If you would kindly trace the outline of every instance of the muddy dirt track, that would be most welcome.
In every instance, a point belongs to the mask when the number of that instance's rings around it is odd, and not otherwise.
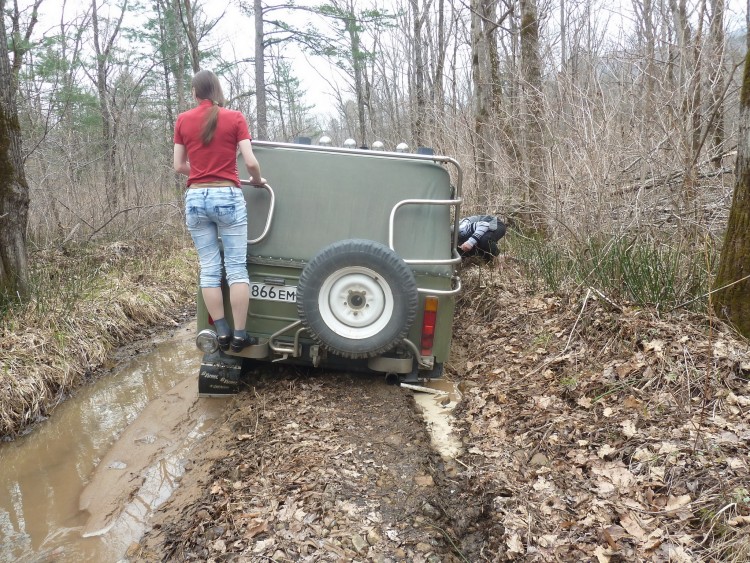
[[[429,435],[409,390],[385,385],[382,378],[307,372],[271,365],[249,374],[243,392],[225,404],[225,418],[196,450],[176,492],[158,511],[145,538],[128,550],[129,561],[273,561],[476,562],[480,561],[651,562],[750,562],[750,345],[710,317],[684,311],[666,314],[611,300],[584,286],[571,294],[542,294],[510,265],[501,263],[499,271],[465,272],[448,377],[462,381],[463,397],[453,414],[465,450],[454,460],[445,460],[430,447]]]
[[[153,521],[155,529],[131,556],[136,560],[357,561],[461,561],[455,541],[459,534],[465,541],[482,508],[463,506],[456,461],[446,461],[431,449],[429,437],[409,391],[385,384],[383,378],[329,373],[310,374],[280,368],[273,374],[250,376],[245,392],[227,403],[228,421],[216,429],[198,458],[192,461],[180,487]],[[456,512],[461,513],[461,532],[456,532]]]

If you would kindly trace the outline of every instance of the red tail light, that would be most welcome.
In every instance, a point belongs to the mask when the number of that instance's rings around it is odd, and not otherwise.
[[[210,314],[208,316],[208,322],[210,325],[214,325],[214,321]]]
[[[434,296],[426,296],[422,324],[421,347],[421,356],[428,356],[432,355],[432,350],[433,346],[438,306],[438,298]]]

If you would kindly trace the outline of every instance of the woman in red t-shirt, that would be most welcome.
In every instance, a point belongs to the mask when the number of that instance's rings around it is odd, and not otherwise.
[[[245,326],[249,302],[249,280],[247,270],[247,211],[237,169],[237,149],[242,154],[252,185],[261,186],[267,182],[261,175],[259,164],[252,150],[250,134],[244,117],[240,112],[222,108],[225,102],[221,85],[212,71],[202,70],[193,75],[192,92],[198,106],[179,115],[175,126],[173,163],[175,171],[188,177],[185,197],[187,226],[198,252],[200,264],[200,285],[207,310],[214,322],[221,349],[237,352],[258,341],[246,333]],[[224,247],[224,265],[230,290],[230,298],[234,328],[233,332],[226,320],[221,285],[221,261],[219,236]]]

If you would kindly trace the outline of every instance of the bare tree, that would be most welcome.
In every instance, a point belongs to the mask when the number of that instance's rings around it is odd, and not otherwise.
[[[696,29],[694,30],[689,19],[687,0],[669,0],[677,42],[677,85],[681,94],[681,106],[676,123],[682,123],[682,151],[684,163],[684,169],[682,198],[688,207],[695,203],[696,177],[697,172],[695,166],[700,148],[702,121],[701,111],[702,73],[700,52],[702,40],[702,29],[706,3],[705,0],[700,0],[698,8],[699,12]]]
[[[182,4],[178,4],[181,8],[181,21],[184,27],[185,34],[188,42],[191,62],[193,73],[197,73],[201,69],[200,64],[200,58],[199,39],[195,21],[195,7],[190,0],[182,0]]]
[[[422,11],[419,0],[410,0],[411,13],[413,28],[413,62],[413,92],[412,97],[413,101],[412,134],[415,143],[418,147],[424,145],[424,132],[426,107],[425,84],[425,66],[422,46],[423,42],[423,29],[427,15],[427,5]]]
[[[21,41],[18,7],[15,3],[12,17],[14,32],[11,43],[13,59],[12,63],[9,54],[5,18],[5,0],[0,0],[0,81],[4,86],[0,91],[0,176],[3,180],[0,184],[0,295],[7,297],[20,297],[24,300],[28,295],[28,262],[26,232],[29,207],[29,189],[24,168],[22,148],[22,135],[19,120],[17,103],[18,71],[23,53],[32,29],[36,21],[36,12],[41,2],[35,3],[33,14],[26,33],[26,42]]]
[[[175,120],[173,104],[172,81],[172,73],[170,68],[176,54],[173,43],[174,41],[174,36],[170,34],[169,20],[173,18],[174,14],[170,12],[170,8],[165,0],[156,0],[154,5],[156,12],[158,26],[159,42],[159,50],[162,60],[162,69],[164,80],[164,87],[166,112],[167,116],[168,130],[170,133],[174,128]]]
[[[185,87],[186,85],[185,75],[188,57],[187,54],[188,50],[184,45],[185,37],[182,16],[181,0],[164,0],[170,2],[172,10],[173,17],[167,21],[171,35],[174,39],[175,43],[174,49],[173,72],[175,81],[177,98],[177,107],[179,113],[187,109],[189,102]]]
[[[257,115],[257,129],[256,138],[261,139],[268,139],[268,126],[265,69],[265,51],[264,22],[264,12],[262,0],[253,0],[253,9],[255,33],[254,53],[255,83]]]
[[[496,105],[500,98],[497,65],[497,46],[496,42],[497,18],[497,2],[493,0],[472,0],[471,16],[472,76],[474,115],[474,143],[477,184],[480,193],[489,194],[493,189],[494,168],[493,163],[493,122],[497,117]]]
[[[724,115],[724,93],[726,78],[724,64],[725,43],[726,43],[724,28],[725,0],[711,0],[710,29],[711,58],[710,62],[711,68],[711,79],[710,92],[714,118],[711,124],[713,134],[711,150],[713,154],[711,160],[716,168],[720,168],[724,149],[723,145],[725,132]]]
[[[364,65],[365,52],[362,48],[360,23],[355,12],[355,4],[353,0],[333,0],[330,5],[335,9],[330,12],[335,18],[343,22],[345,34],[349,38],[350,58],[353,75],[359,128],[359,137],[362,145],[368,145],[365,109],[367,103],[365,82]]]
[[[736,178],[731,208],[720,258],[718,273],[714,282],[713,308],[720,317],[735,326],[743,336],[750,337],[750,34],[747,34],[747,47],[740,100],[739,137],[736,165]],[[748,15],[748,30],[750,30],[750,13]]]
[[[521,16],[521,65],[522,85],[526,110],[524,114],[525,130],[525,145],[526,163],[528,172],[527,189],[528,204],[527,217],[532,228],[546,232],[544,193],[546,180],[545,165],[547,156],[544,145],[543,126],[543,99],[540,52],[539,47],[539,22],[536,0],[520,0]]]
[[[100,28],[103,23],[98,14],[97,0],[91,0],[93,41],[96,57],[96,73],[95,82],[99,98],[100,109],[102,118],[102,132],[106,155],[105,182],[111,194],[109,201],[111,210],[117,210],[120,193],[123,188],[117,165],[117,140],[118,116],[112,105],[110,98],[110,87],[108,78],[114,44],[119,34],[124,16],[127,9],[128,0],[124,0],[120,8],[120,14],[107,38]]]

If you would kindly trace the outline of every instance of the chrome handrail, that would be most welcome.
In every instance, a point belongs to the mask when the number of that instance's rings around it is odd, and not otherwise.
[[[459,294],[462,288],[460,277],[456,275],[451,278],[452,285],[455,281],[456,287],[450,290],[439,290],[428,288],[418,288],[418,293],[430,295],[439,295],[446,296],[455,295]]]
[[[269,348],[276,353],[288,356],[290,353],[294,358],[299,357],[300,354],[299,349],[299,333],[306,328],[303,327],[295,333],[294,341],[292,349],[275,343],[275,339],[283,334],[296,328],[302,325],[302,320],[297,320],[279,330],[271,335],[268,342]]]
[[[256,244],[264,239],[267,235],[270,229],[274,212],[275,204],[275,195],[273,190],[270,185],[266,183],[261,186],[251,184],[249,180],[242,179],[240,184],[247,186],[253,186],[260,189],[265,189],[269,192],[271,200],[270,202],[267,220],[261,235],[257,238],[247,240],[247,245]]]
[[[452,240],[451,259],[409,259],[403,258],[404,262],[409,265],[455,265],[461,263],[461,258],[457,250],[457,233],[458,229],[457,225],[460,206],[462,200],[458,198],[451,200],[440,200],[412,199],[404,200],[396,204],[391,211],[389,219],[389,230],[388,241],[390,249],[396,252],[394,242],[394,231],[395,217],[397,210],[406,205],[444,205],[456,207]],[[418,288],[418,293],[424,294],[448,296],[460,294],[461,288],[460,276],[455,275],[455,267],[452,279],[452,285],[454,281],[456,286],[449,290],[442,290]]]
[[[356,149],[264,141],[253,141],[253,145],[264,147],[317,152],[325,152],[337,154],[356,154],[364,157],[409,160],[419,160],[454,165],[456,172],[456,180],[455,191],[451,200],[405,200],[399,203],[392,209],[389,221],[389,247],[395,252],[393,245],[393,228],[395,211],[402,206],[410,204],[443,205],[455,206],[453,222],[451,259],[442,260],[404,260],[405,263],[415,265],[455,265],[460,263],[461,259],[457,252],[458,226],[460,219],[460,208],[462,200],[463,171],[457,160],[453,158],[439,155],[429,155],[383,151],[375,151],[367,149]],[[441,295],[454,295],[460,292],[461,286],[460,278],[455,274],[452,279],[456,281],[457,287],[451,290],[435,290],[417,289],[421,293],[431,293]],[[261,237],[265,236],[265,231]]]
[[[396,211],[401,207],[407,205],[437,205],[456,206],[457,211],[462,199],[444,200],[414,199],[406,199],[396,204],[391,211],[389,219],[389,233],[388,238],[389,246],[395,253],[394,240],[394,224]],[[456,250],[454,245],[450,259],[403,259],[405,263],[412,265],[447,265],[460,263],[461,259]],[[454,229],[454,239],[455,237],[455,227]]]

